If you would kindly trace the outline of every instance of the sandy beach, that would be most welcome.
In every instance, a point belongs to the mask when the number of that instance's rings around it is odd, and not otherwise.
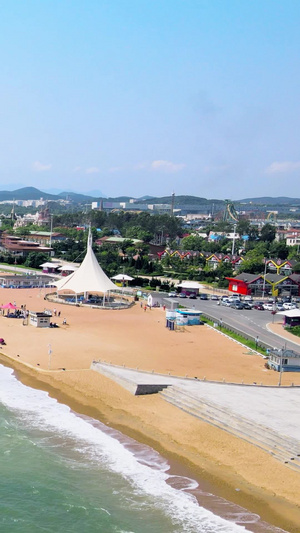
[[[38,329],[31,326],[24,326],[22,320],[0,317],[0,335],[7,343],[1,350],[1,362],[14,367],[20,379],[28,385],[44,389],[59,400],[69,404],[74,410],[96,417],[138,440],[149,444],[171,458],[193,471],[195,477],[209,480],[219,494],[238,503],[259,514],[266,520],[290,531],[298,532],[300,520],[299,496],[300,492],[300,475],[286,467],[261,450],[216,428],[198,420],[168,404],[158,395],[135,397],[110,380],[91,370],[91,360],[100,359],[120,365],[182,376],[195,376],[209,380],[224,380],[233,382],[258,383],[278,385],[278,373],[266,370],[264,359],[205,326],[189,327],[183,332],[172,332],[165,328],[165,317],[162,309],[143,310],[138,304],[128,310],[116,311],[107,311],[63,305],[55,305],[44,300],[45,292],[37,289],[13,290],[4,288],[1,292],[1,303],[16,301],[18,306],[26,304],[27,309],[41,312],[45,308],[60,311],[60,317],[52,318],[59,324],[59,328]],[[300,384],[300,374],[283,374],[283,385]],[[68,325],[62,324],[65,317]],[[276,330],[282,326],[275,324]]]

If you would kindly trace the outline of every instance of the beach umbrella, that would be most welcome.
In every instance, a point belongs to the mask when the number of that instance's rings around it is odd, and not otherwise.
[[[1,306],[2,309],[17,309],[18,307],[10,302]]]

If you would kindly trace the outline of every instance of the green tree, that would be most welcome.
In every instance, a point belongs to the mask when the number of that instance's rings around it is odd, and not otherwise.
[[[244,235],[249,235],[250,229],[250,221],[245,219],[240,219],[236,227],[236,233],[241,237]]]
[[[32,252],[28,254],[24,263],[25,266],[31,268],[36,268],[36,269],[40,268],[40,265],[48,261],[49,261],[49,255],[41,252]]]
[[[205,240],[203,238],[196,235],[191,235],[181,239],[180,248],[183,250],[187,250],[202,251]]]
[[[300,262],[299,262],[295,264],[293,268],[293,272],[299,274],[300,272]]]
[[[277,258],[284,260],[288,257],[289,253],[289,249],[285,242],[284,241],[278,242],[274,241],[270,244],[269,251],[270,257]]]
[[[268,223],[267,223],[262,227],[260,235],[260,240],[266,242],[270,243],[274,241],[276,233],[276,228],[270,224]]]

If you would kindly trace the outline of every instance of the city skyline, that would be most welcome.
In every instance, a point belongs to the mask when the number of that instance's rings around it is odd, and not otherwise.
[[[30,0],[23,5],[14,1],[2,7],[1,28],[2,69],[0,134],[2,139],[0,147],[1,190],[10,190],[30,185],[45,190],[53,189],[85,193],[97,190],[107,197],[130,196],[137,198],[146,195],[152,196],[189,195],[215,199],[269,196],[300,197],[300,157],[297,137],[300,107],[298,95],[300,38],[299,34],[300,6],[295,0],[242,2],[234,0],[220,2],[167,0],[163,3],[142,0],[129,2],[113,1],[37,2]]]

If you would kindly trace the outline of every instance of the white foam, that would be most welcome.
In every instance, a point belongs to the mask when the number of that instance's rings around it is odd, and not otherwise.
[[[214,533],[218,532],[227,533],[236,533],[245,531],[244,527],[228,521],[199,506],[195,497],[183,490],[178,490],[166,482],[170,477],[164,469],[151,468],[146,461],[140,462],[132,451],[125,446],[118,440],[100,429],[94,424],[72,412],[68,406],[59,403],[45,392],[29,388],[17,380],[11,369],[0,366],[0,402],[10,409],[22,414],[22,420],[35,427],[43,430],[54,431],[76,440],[78,450],[89,454],[92,459],[104,464],[112,471],[121,475],[130,482],[134,489],[140,493],[150,496],[155,505],[160,508],[171,517],[175,524],[180,525],[186,533]]]

